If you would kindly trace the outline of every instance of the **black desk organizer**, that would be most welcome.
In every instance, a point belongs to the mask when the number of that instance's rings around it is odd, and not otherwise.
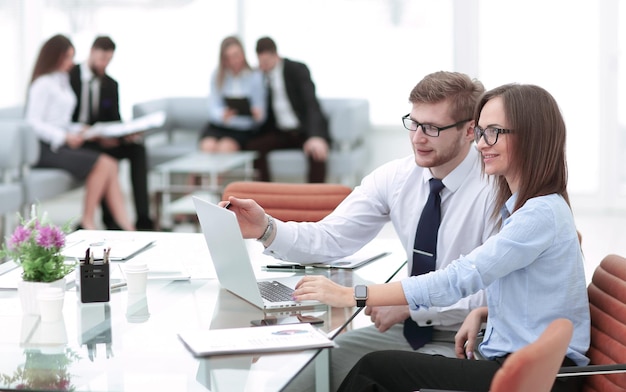
[[[110,271],[109,264],[102,261],[97,261],[92,264],[81,262],[80,267],[80,298],[82,303],[106,302],[110,302]]]

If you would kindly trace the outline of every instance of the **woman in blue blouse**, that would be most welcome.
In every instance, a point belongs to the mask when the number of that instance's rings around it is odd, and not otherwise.
[[[95,212],[103,198],[106,201],[117,224],[124,230],[135,230],[126,211],[124,196],[119,182],[117,160],[111,156],[83,147],[86,140],[84,132],[88,129],[88,125],[72,122],[72,117],[76,104],[76,97],[69,82],[69,71],[73,66],[74,48],[70,40],[65,35],[55,35],[45,42],[40,51],[35,64],[28,92],[25,117],[34,130],[40,141],[40,156],[36,167],[45,168],[58,168],[67,171],[76,179],[85,182],[85,196],[80,227],[87,229],[98,229],[95,220]]]
[[[200,140],[200,150],[208,152],[232,152],[241,150],[242,148],[263,122],[265,117],[265,91],[263,85],[262,73],[258,70],[252,70],[246,59],[243,46],[239,39],[233,36],[228,36],[222,42],[220,48],[220,60],[218,68],[213,74],[211,80],[211,89],[209,97],[209,122],[202,132]],[[249,113],[240,113],[237,109],[228,106],[226,100],[231,98],[236,99],[247,99],[250,107]]]
[[[565,155],[566,128],[557,104],[549,93],[537,86],[508,84],[486,92],[478,103],[474,116],[476,120],[475,139],[483,158],[483,171],[495,180],[497,210],[501,223],[501,231],[469,254],[462,256],[446,268],[425,275],[409,277],[398,282],[368,286],[367,306],[410,304],[411,308],[451,305],[460,299],[481,289],[486,289],[488,306],[471,312],[456,337],[457,359],[408,352],[384,351],[367,354],[354,366],[339,390],[346,391],[397,391],[427,388],[458,390],[487,391],[494,374],[508,355],[536,340],[550,322],[557,318],[569,318],[574,324],[574,333],[563,362],[564,366],[585,365],[589,362],[585,355],[590,342],[590,319],[582,254],[567,194],[567,171]],[[335,284],[325,277],[309,276],[299,281],[294,297],[300,301],[315,299],[334,306],[346,307],[355,305],[353,289]],[[556,381],[552,391],[577,391],[582,380],[578,378]],[[487,324],[483,341],[477,350],[486,360],[471,360],[477,332],[485,320]]]

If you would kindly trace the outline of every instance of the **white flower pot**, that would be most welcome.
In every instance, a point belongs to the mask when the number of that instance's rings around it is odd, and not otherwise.
[[[40,289],[51,287],[57,287],[65,290],[66,286],[65,277],[53,282],[33,282],[21,280],[18,284],[18,294],[20,298],[23,314],[31,314],[38,315],[40,314],[38,300],[37,296]]]

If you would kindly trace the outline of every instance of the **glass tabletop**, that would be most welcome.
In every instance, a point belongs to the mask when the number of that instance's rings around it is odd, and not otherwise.
[[[317,354],[318,350],[283,353],[194,358],[178,338],[177,333],[186,328],[220,329],[251,326],[251,321],[290,313],[267,313],[221,288],[218,281],[205,273],[202,278],[179,280],[149,279],[146,295],[131,295],[124,289],[112,291],[109,303],[81,304],[75,287],[66,292],[62,319],[57,322],[42,322],[38,316],[23,315],[16,290],[0,290],[0,322],[2,326],[0,337],[0,389],[7,390],[142,391],[149,390],[196,391],[213,391],[280,390]],[[325,274],[335,281],[347,285],[385,281],[403,266],[405,258],[402,249],[392,242],[381,242],[381,248],[392,251],[391,255],[354,270],[325,270],[286,272],[263,271],[259,266],[266,261],[263,257],[252,259],[259,277],[283,276],[310,273]],[[204,240],[201,234],[161,233],[132,233],[132,235],[156,237],[155,246],[138,256],[139,260],[153,259],[160,255],[170,258],[196,258],[210,264],[209,252],[200,245]],[[319,327],[326,332],[334,331],[354,314],[355,309],[335,309],[324,305],[304,310],[301,314],[317,316],[325,322]],[[82,232],[99,239],[104,232]],[[180,248],[177,256],[172,256],[172,248]],[[259,251],[255,244],[251,244],[251,251]]]
[[[208,153],[197,151],[155,166],[154,170],[158,172],[167,173],[196,173],[201,174],[220,173],[232,170],[243,166],[247,164],[251,164],[258,154],[254,151],[241,151],[230,153]]]

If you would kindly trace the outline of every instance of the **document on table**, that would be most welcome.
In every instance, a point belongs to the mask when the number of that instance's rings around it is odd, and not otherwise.
[[[335,343],[323,333],[308,323],[300,324],[239,328],[219,329],[214,330],[198,329],[183,331],[178,334],[181,341],[194,356],[199,357],[218,355],[271,352],[297,351],[310,349],[334,347]]]
[[[282,266],[286,268],[296,265],[301,266],[306,266],[320,268],[355,269],[373,261],[389,255],[391,252],[382,251],[378,248],[374,247],[365,246],[358,251],[351,255],[323,263],[305,263],[307,262],[297,263],[285,261],[285,262],[274,263],[275,268]]]
[[[142,132],[150,129],[159,127],[163,125],[167,116],[164,111],[159,111],[157,112],[151,113],[126,122],[102,122],[96,123],[84,132],[84,136],[88,138],[93,137],[120,137],[135,133]]]
[[[126,261],[141,252],[149,248],[154,244],[154,240],[150,239],[139,239],[131,237],[127,239],[117,238],[103,239],[95,241],[77,241],[63,248],[62,253],[66,258],[71,258],[84,259],[87,248],[93,251],[96,259],[101,258],[101,254],[97,254],[99,249],[100,253],[106,248],[111,248],[109,259],[112,261]]]
[[[20,281],[22,281],[22,276],[23,270],[21,266],[12,260],[8,260],[0,265],[0,289],[17,289]],[[66,284],[66,288],[70,287],[75,283],[76,275],[73,268],[65,277]]]

